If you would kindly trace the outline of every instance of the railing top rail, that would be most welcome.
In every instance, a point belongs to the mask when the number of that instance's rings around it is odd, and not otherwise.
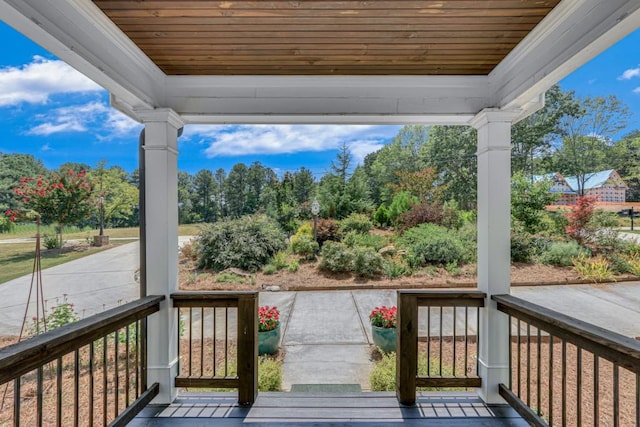
[[[483,292],[475,290],[414,290],[398,290],[398,296],[404,296],[415,297],[419,306],[458,306],[483,307],[486,294]]]
[[[566,315],[510,295],[493,295],[492,299],[496,301],[498,310],[525,321],[534,326],[545,331],[554,336],[590,351],[597,355],[635,372],[640,374],[640,342],[634,339]]]
[[[21,342],[0,349],[0,384],[3,384],[53,360],[78,349],[89,343],[131,323],[158,311],[160,302],[166,298],[162,296],[148,296],[61,327]]]
[[[205,292],[190,291],[177,292],[170,295],[174,307],[237,307],[240,299],[258,299],[258,291],[243,291],[239,292],[227,291]]]

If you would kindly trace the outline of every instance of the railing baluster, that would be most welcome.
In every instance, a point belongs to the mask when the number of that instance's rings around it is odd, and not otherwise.
[[[214,306],[213,311],[213,374],[214,378],[217,374],[218,370],[218,365],[216,361],[216,343],[217,339],[216,322],[216,310],[217,310]]]
[[[509,389],[513,389],[513,358],[512,360],[513,354],[513,346],[512,337],[513,331],[512,318],[511,316],[507,317],[509,322],[508,327],[509,338],[508,343],[508,349],[509,371]]]
[[[19,426],[20,424],[20,414],[21,392],[21,377],[17,377],[14,381],[14,388],[13,392],[14,398],[14,406],[13,411],[14,425]]]
[[[37,426],[41,427],[43,423],[43,370],[42,365],[36,369],[37,383],[37,393],[36,414]]]
[[[107,354],[108,340],[106,334],[103,338],[103,350],[102,354],[103,376],[103,386],[102,390],[103,398],[103,406],[102,410],[103,414],[103,425],[107,425],[107,414],[108,400],[107,398],[108,394],[107,390],[108,382],[107,372],[108,352]]]
[[[469,370],[468,363],[468,306],[465,306],[465,315],[464,319],[465,324],[464,341],[464,368],[465,376],[468,377],[468,368]]]
[[[225,337],[224,343],[225,341],[225,377],[228,377],[228,361],[229,357],[228,348],[228,309],[226,306],[224,310],[225,314],[225,321],[224,325]]]
[[[91,426],[94,422],[94,372],[94,368],[95,345],[93,340],[89,346],[89,390],[88,392],[89,398],[88,418]]]
[[[567,354],[566,340],[562,339],[562,367],[561,365],[562,372],[562,394],[561,398],[562,404],[562,425],[565,426],[567,422],[567,409],[566,405],[567,401],[567,372],[566,374],[567,366],[567,361],[566,352]]]
[[[594,382],[593,392],[594,396],[594,416],[593,420],[596,427],[599,425],[600,416],[599,415],[599,357],[594,353],[594,376],[593,374]]]
[[[542,349],[541,340],[541,332],[540,328],[537,328],[537,403],[537,413],[539,416],[542,412],[541,405],[541,370],[542,372],[541,365],[542,361],[541,354]]]
[[[614,427],[618,427],[620,423],[620,405],[619,407],[620,400],[619,391],[620,393],[619,374],[619,365],[614,363],[613,366],[613,417]]]
[[[453,337],[453,363],[452,361],[453,369],[453,377],[457,376],[456,375],[456,361],[457,363],[456,354],[456,308],[454,305],[453,310],[453,333],[452,331]]]
[[[56,364],[56,426],[61,427],[62,425],[62,415],[63,393],[63,378],[62,374],[63,368],[63,362],[62,357],[58,357]]]
[[[118,416],[119,410],[119,349],[119,330],[114,331],[114,418]]]
[[[204,307],[200,307],[200,317],[201,315],[200,324],[200,375],[204,377]]]
[[[430,331],[431,327],[430,322],[431,324],[431,307],[427,305],[427,376],[431,375],[430,350],[431,344],[431,336]]]
[[[519,318],[517,321],[517,373],[516,377],[517,381],[517,393],[518,397],[522,398],[521,387],[521,382],[522,384],[521,377],[521,322]]]
[[[635,394],[636,394],[635,400],[636,412],[636,425],[640,425],[640,373],[636,373],[636,390]]]
[[[190,306],[189,311],[189,340],[188,338],[189,346],[188,354],[189,358],[189,363],[188,374],[190,378],[192,375],[192,351],[193,336],[192,332],[193,326],[193,310]]]
[[[577,427],[580,427],[582,424],[582,347],[577,347],[576,361],[577,365],[576,382],[576,386],[577,390],[576,394],[577,412],[576,416],[577,420]]]
[[[126,404],[125,407],[128,407],[130,404],[130,364],[129,366],[130,358],[130,348],[129,350],[130,342],[130,325],[127,325],[125,331],[125,391],[125,400]]]
[[[80,379],[80,359],[79,350],[74,351],[74,426],[79,426],[80,419],[79,421],[80,393],[80,387],[79,383]]]
[[[527,383],[527,391],[526,400],[527,406],[530,406],[531,398],[531,332],[530,325],[531,324],[527,323],[527,369],[526,373]]]
[[[444,307],[440,306],[439,330],[439,376],[442,376],[442,365],[443,345],[443,308]]]
[[[553,336],[549,333],[549,378],[548,401],[549,425],[552,426],[553,424],[553,366],[554,368],[553,361],[553,340],[554,342]]]
[[[480,308],[476,306],[476,376],[479,376],[479,367],[478,358],[481,353],[480,350],[480,345],[481,341],[480,336],[481,332],[480,327]]]

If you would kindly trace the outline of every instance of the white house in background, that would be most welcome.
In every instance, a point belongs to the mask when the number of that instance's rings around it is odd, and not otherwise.
[[[603,171],[585,174],[583,187],[585,196],[594,196],[598,197],[598,202],[607,203],[624,203],[626,200],[626,191],[628,187],[617,172],[612,169]],[[577,177],[565,177],[561,174],[557,172],[543,175],[537,175],[533,177],[533,182],[538,182],[544,179],[551,179],[554,183],[549,192],[561,195],[555,203],[559,205],[571,205],[575,204],[580,196],[580,185]]]

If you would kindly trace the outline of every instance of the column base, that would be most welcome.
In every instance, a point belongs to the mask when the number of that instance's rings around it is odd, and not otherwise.
[[[487,366],[482,360],[478,359],[479,376],[482,378],[482,387],[478,391],[479,396],[486,404],[505,404],[506,402],[499,394],[498,384],[503,384],[508,385],[509,377],[509,366]]]
[[[174,359],[168,366],[156,366],[147,368],[147,383],[150,385],[157,382],[159,385],[159,394],[152,400],[151,404],[169,404],[173,402],[177,396],[177,389],[175,386],[175,379],[178,373],[178,359]]]

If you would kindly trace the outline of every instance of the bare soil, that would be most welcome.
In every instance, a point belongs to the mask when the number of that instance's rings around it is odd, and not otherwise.
[[[221,275],[235,278],[232,282],[220,281],[220,275],[212,271],[200,271],[193,260],[182,257],[180,262],[179,283],[180,290],[278,290],[287,291],[353,289],[388,289],[477,287],[476,265],[468,265],[461,268],[460,274],[454,275],[441,268],[426,268],[410,276],[393,279],[382,276],[370,279],[363,278],[347,273],[330,273],[319,270],[317,262],[300,262],[299,268],[295,273],[284,269],[272,274],[266,274],[262,272],[250,273],[232,269],[231,274]],[[557,267],[545,265],[516,263],[511,266],[511,280],[513,286],[554,285],[591,283],[581,279],[570,267]],[[629,275],[619,275],[616,280],[621,281],[637,279],[637,277]]]

